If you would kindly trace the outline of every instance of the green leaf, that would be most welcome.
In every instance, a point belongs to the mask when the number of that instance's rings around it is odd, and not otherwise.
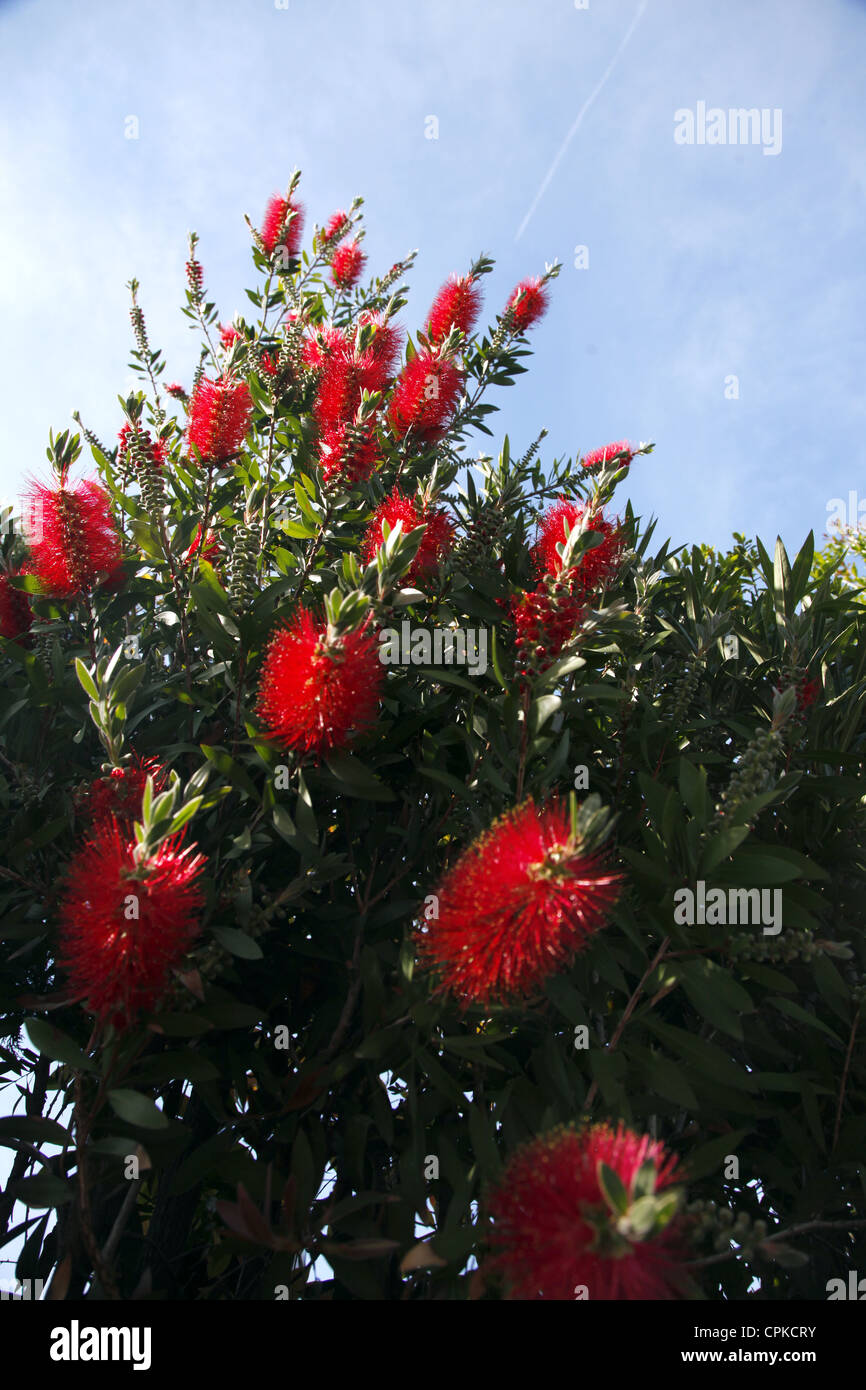
[[[602,1193],[611,1211],[618,1216],[624,1216],[629,1209],[629,1198],[627,1190],[615,1170],[600,1160],[597,1165],[597,1176]]]
[[[86,1056],[79,1046],[58,1028],[44,1020],[29,1018],[24,1023],[29,1038],[36,1051],[52,1060],[58,1061],[78,1070],[96,1071],[97,1067],[95,1062]]]
[[[200,744],[201,749],[209,761],[213,763],[221,774],[233,787],[254,799],[258,800],[258,794],[249,776],[244,770],[225,750],[205,744]]]
[[[254,960],[263,959],[263,953],[257,942],[246,933],[235,928],[219,926],[213,928],[213,934],[220,943],[233,955],[245,959]]]
[[[14,1192],[16,1199],[26,1206],[34,1208],[54,1208],[72,1200],[74,1192],[72,1183],[46,1171],[18,1181],[14,1186]]]
[[[94,701],[98,701],[100,697],[98,688],[85,664],[80,658],[75,658],[75,669],[80,684],[89,698]]]
[[[333,752],[324,757],[328,769],[348,795],[378,801],[393,801],[396,797],[369,767],[353,754],[345,752],[339,753]]]
[[[168,1127],[168,1118],[155,1104],[151,1099],[133,1090],[122,1088],[108,1091],[108,1100],[118,1117],[134,1126],[151,1129],[162,1129]]]
[[[67,1147],[71,1142],[69,1132],[56,1121],[41,1117],[21,1115],[0,1118],[0,1144],[4,1143],[4,1138],[13,1138],[36,1144],[45,1143]]]

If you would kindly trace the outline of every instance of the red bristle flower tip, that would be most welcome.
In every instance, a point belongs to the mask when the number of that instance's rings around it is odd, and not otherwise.
[[[384,543],[383,525],[386,521],[392,529],[400,521],[404,535],[422,524],[426,526],[425,533],[415,558],[403,581],[407,584],[426,578],[448,554],[453,546],[454,526],[444,509],[430,506],[425,507],[396,488],[378,507],[365,533],[362,544],[362,553],[366,562],[372,561],[379,547]]]
[[[363,387],[372,392],[383,390],[392,382],[402,344],[402,330],[378,314],[365,310],[359,315],[356,342],[362,337],[366,345],[363,350],[357,352]]]
[[[367,259],[357,240],[343,242],[335,248],[331,262],[331,277],[335,287],[344,290],[354,287],[360,278]]]
[[[8,573],[0,573],[0,636],[15,641],[26,638],[33,621],[33,617],[28,597],[25,592],[14,587],[10,582],[11,578],[20,576],[26,570],[19,569],[10,569]]]
[[[618,467],[625,467],[629,466],[634,456],[631,444],[627,441],[617,441],[598,448],[585,455],[582,460],[582,467],[587,470],[593,470],[602,466],[618,454],[626,455],[618,461]]]
[[[619,895],[620,874],[609,871],[596,851],[589,852],[573,837],[568,809],[557,802],[539,808],[530,800],[506,813],[468,847],[449,871],[436,894],[439,916],[428,921],[415,937],[420,956],[439,977],[437,992],[452,994],[462,1005],[504,1003],[526,999],[537,992],[549,977],[562,971],[605,923]]]
[[[511,323],[515,333],[524,333],[541,319],[549,307],[549,298],[547,288],[540,278],[535,277],[524,280],[516,287],[509,298],[506,309],[511,311]]]
[[[675,1159],[660,1143],[620,1125],[614,1130],[609,1124],[557,1128],[524,1145],[513,1155],[486,1201],[493,1220],[488,1240],[491,1254],[484,1271],[502,1281],[507,1300],[607,1301],[622,1300],[661,1301],[689,1297],[687,1218],[679,1212],[673,1188],[682,1178]],[[602,1184],[605,1168],[616,1174],[629,1197],[624,1216],[611,1207]],[[649,1196],[654,1210],[634,1205],[644,1196]]]
[[[444,437],[459,400],[463,387],[463,375],[451,361],[425,351],[417,354],[402,369],[389,405],[389,417],[395,436],[401,439],[411,430],[423,443],[434,443]]]
[[[200,882],[207,860],[192,847],[181,849],[183,834],[163,840],[150,857],[138,862],[132,829],[112,818],[97,821],[85,846],[71,862],[61,900],[58,963],[68,976],[73,992],[100,1023],[111,1022],[119,1032],[130,1028],[141,1013],[153,1009],[171,982],[171,970],[179,964],[197,936],[205,900]]]
[[[253,407],[252,399],[246,382],[232,382],[221,378],[214,382],[202,376],[195,389],[189,407],[188,438],[190,447],[195,447],[206,462],[224,462],[238,452],[246,434]]]
[[[281,230],[289,210],[296,214],[291,221],[287,232],[281,243],[290,257],[296,257],[301,246],[305,214],[303,205],[293,200],[289,203],[279,195],[274,195],[268,202],[260,235],[267,255],[272,255],[277,246]]]
[[[438,292],[431,307],[427,325],[427,334],[432,342],[437,343],[445,339],[452,327],[456,327],[468,337],[475,326],[481,307],[481,290],[471,275],[461,276],[453,274]]]
[[[52,489],[38,483],[33,485],[27,498],[28,516],[40,519],[30,546],[29,570],[38,578],[46,593],[59,598],[72,598],[91,590],[116,569],[121,557],[120,538],[112,516],[107,493],[93,480],[84,480],[73,487],[63,486]]]
[[[563,582],[568,581],[571,590],[586,595],[603,587],[613,578],[622,555],[623,545],[622,534],[618,524],[607,521],[600,512],[590,513],[587,522],[587,528],[601,534],[602,542],[580,554],[575,566],[569,569],[567,576],[563,571],[563,560],[556,548],[558,544],[564,544],[572,528],[585,517],[585,508],[561,499],[540,519],[538,539],[531,553],[539,576],[561,576]]]
[[[242,335],[238,329],[233,325],[219,325],[219,332],[222,345],[226,351],[230,351],[234,344],[242,339]]]
[[[338,210],[333,213],[320,233],[319,244],[323,249],[332,243],[340,239],[348,229],[350,221],[349,215],[343,210]]]
[[[153,1009],[171,982],[171,970],[180,963],[199,932],[204,896],[200,882],[207,860],[192,847],[181,849],[182,834],[164,840],[149,859],[136,860],[136,843],[130,828],[113,818],[96,822],[88,841],[69,866],[60,905],[60,945],[57,962],[69,977],[72,991],[100,1023],[111,1022],[119,1032],[130,1028],[140,1013]]]
[[[265,654],[259,688],[257,713],[270,736],[281,748],[321,755],[347,746],[353,736],[367,732],[375,722],[386,671],[379,658],[379,645],[372,632],[359,630],[337,638],[329,638],[326,622],[316,620],[308,609],[300,608],[289,623],[275,631]]]
[[[340,423],[325,425],[319,447],[319,457],[326,483],[335,483],[339,480],[348,486],[368,480],[381,462],[381,449],[374,425],[360,428]]]
[[[191,544],[182,556],[182,563],[186,566],[196,557],[203,559],[212,565],[223,555],[223,549],[212,531],[208,531],[207,540],[202,549],[202,529],[199,523]]]
[[[167,394],[182,401],[187,400],[187,393],[184,387],[179,383],[174,382],[165,387]]]
[[[154,756],[143,758],[136,754],[129,763],[112,769],[108,774],[97,778],[75,798],[75,811],[77,816],[87,823],[93,824],[113,817],[131,834],[131,825],[142,817],[142,800],[148,777],[153,777],[154,791],[156,795],[167,788],[169,772]]]

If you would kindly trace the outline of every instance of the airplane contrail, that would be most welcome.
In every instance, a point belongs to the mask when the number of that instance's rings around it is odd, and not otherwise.
[[[649,0],[640,0],[638,9],[627,31],[602,77],[579,112],[554,159],[533,201],[516,234],[515,240],[519,240],[553,177],[573,138],[579,129],[584,117],[605,85],[647,7]]]

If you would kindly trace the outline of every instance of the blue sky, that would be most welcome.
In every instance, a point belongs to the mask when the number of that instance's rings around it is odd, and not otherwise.
[[[521,448],[545,425],[550,458],[622,438],[657,441],[656,453],[635,466],[629,489],[637,510],[659,514],[661,535],[725,545],[733,528],[798,545],[810,526],[823,533],[830,498],[866,489],[863,464],[866,271],[864,265],[866,7],[861,0],[727,0],[592,0],[581,10],[570,0],[360,0],[148,0],[0,0],[0,315],[4,408],[0,414],[0,495],[15,495],[22,475],[44,467],[48,429],[66,427],[73,407],[110,443],[121,424],[116,395],[130,384],[126,280],[138,276],[152,340],[167,351],[171,378],[189,382],[196,341],[180,313],[187,229],[198,230],[208,282],[226,321],[246,304],[243,288],[252,282],[243,212],[259,222],[267,199],[299,165],[310,224],[363,193],[372,266],[383,271],[410,247],[420,248],[407,322],[415,328],[441,280],[483,250],[498,261],[484,288],[492,316],[518,279],[558,256],[564,263],[549,316],[535,332],[532,372],[497,398],[504,408],[491,424]],[[673,113],[699,104],[782,111],[782,149],[767,156],[760,145],[678,145]],[[123,137],[129,115],[139,118],[138,140]],[[573,265],[579,245],[589,248],[589,268]],[[724,396],[729,376],[738,377],[739,399]],[[424,138],[432,114],[439,122],[438,139]]]

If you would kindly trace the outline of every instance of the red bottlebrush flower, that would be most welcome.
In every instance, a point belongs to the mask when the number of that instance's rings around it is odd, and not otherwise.
[[[295,212],[295,216],[291,220],[288,231],[282,243],[291,258],[297,256],[301,244],[305,214],[303,206],[299,202],[292,201],[287,204],[286,200],[279,195],[274,195],[268,203],[261,231],[261,237],[266,252],[270,257],[276,248],[281,229],[289,209]]]
[[[564,646],[574,634],[583,613],[583,606],[578,598],[566,591],[552,594],[542,585],[536,591],[523,593],[511,601],[510,614],[516,630],[515,645],[519,674],[539,673],[547,669],[561,653]]]
[[[320,237],[320,244],[324,247],[340,238],[347,229],[349,224],[349,215],[343,210],[338,210],[332,214],[328,222],[322,231]]]
[[[127,580],[127,575],[123,563],[119,562],[106,578],[99,586],[99,591],[102,595],[119,593],[124,587]]]
[[[460,277],[454,274],[439,290],[433,302],[428,320],[427,333],[432,342],[442,342],[454,325],[469,337],[474,326],[481,308],[481,290],[470,275]]]
[[[277,361],[271,357],[270,353],[266,352],[262,354],[260,361],[260,368],[267,374],[272,376],[276,375],[277,369]]]
[[[549,303],[548,290],[539,277],[533,277],[520,282],[509,298],[506,308],[513,310],[512,324],[515,332],[524,333],[541,319],[547,310]]]
[[[178,383],[171,383],[166,388],[166,392],[173,397],[182,401],[187,399],[187,393],[182,385]]]
[[[84,480],[72,488],[64,486],[54,489],[35,483],[27,498],[29,514],[41,517],[41,535],[31,543],[30,569],[50,595],[66,598],[76,596],[94,587],[101,579],[115,571],[121,556],[120,539],[110,510],[108,494],[92,480]]]
[[[402,334],[400,329],[371,311],[363,311],[358,318],[359,328],[371,324],[375,329],[372,339],[364,351],[357,355],[361,386],[371,392],[384,390],[392,381],[402,344]]]
[[[320,754],[347,746],[351,735],[367,731],[375,720],[386,671],[379,659],[378,644],[372,632],[359,630],[329,641],[325,622],[317,622],[309,611],[301,607],[288,624],[278,628],[271,639],[264,658],[257,711],[272,738],[283,748]]]
[[[11,577],[17,577],[26,571],[18,567],[0,575],[0,636],[17,642],[28,633],[33,621],[33,617],[27,594],[13,587],[9,581]]]
[[[153,777],[155,794],[167,789],[168,773],[155,757],[142,758],[137,755],[131,762],[121,767],[113,768],[109,774],[96,778],[75,800],[75,814],[91,825],[114,818],[131,837],[133,823],[141,818],[143,796],[148,776]]]
[[[367,480],[381,462],[381,450],[374,426],[355,429],[345,424],[327,424],[324,429],[319,448],[319,456],[326,482],[339,478],[348,485]]]
[[[662,1144],[619,1125],[616,1130],[604,1123],[581,1128],[560,1127],[526,1144],[513,1155],[486,1203],[493,1220],[489,1240],[492,1253],[487,1268],[502,1278],[508,1300],[574,1300],[578,1288],[585,1288],[590,1301],[631,1300],[668,1300],[684,1296],[687,1284],[685,1218],[675,1214],[662,1229],[642,1239],[617,1228],[617,1219],[606,1203],[599,1179],[600,1163],[616,1172],[631,1197],[636,1174],[644,1163],[653,1163],[656,1194],[681,1180],[675,1156],[669,1155]]]
[[[581,593],[587,594],[604,586],[614,574],[622,552],[622,536],[618,526],[604,519],[600,512],[590,515],[588,528],[601,533],[603,538],[600,544],[582,554],[567,576],[562,574],[562,559],[556,550],[557,544],[564,543],[568,531],[583,518],[585,509],[562,498],[544,514],[539,525],[539,536],[532,553],[539,574],[560,576]]]
[[[822,688],[818,681],[804,676],[797,686],[797,706],[799,712],[803,712],[817,700]]]
[[[411,428],[422,441],[432,443],[443,437],[461,394],[463,383],[463,375],[450,360],[435,357],[427,351],[419,353],[406,364],[400,374],[389,408],[389,416],[395,435],[402,439]]]
[[[315,416],[321,428],[349,423],[354,420],[362,389],[353,344],[347,343],[346,348],[335,346],[324,359],[314,407]]]
[[[400,521],[404,535],[421,524],[426,525],[426,530],[415,559],[404,580],[406,584],[429,575],[453,546],[454,524],[443,509],[431,507],[424,508],[397,488],[378,507],[365,533],[362,544],[362,551],[365,561],[371,561],[384,540],[382,523],[387,522],[392,528]]]
[[[221,463],[239,451],[248,428],[253,402],[246,382],[232,382],[222,379],[215,381],[202,377],[197,384],[190,403],[188,431],[189,444],[196,447],[205,461]]]
[[[603,924],[618,896],[620,875],[607,871],[598,853],[589,853],[573,841],[568,811],[555,801],[543,809],[529,801],[505,814],[468,847],[449,871],[437,893],[439,916],[415,935],[419,953],[441,977],[437,992],[451,992],[465,1007],[472,1003],[507,1002],[532,996],[547,978],[563,969]]]
[[[134,837],[117,821],[109,817],[96,823],[86,844],[70,865],[60,905],[60,946],[57,962],[68,974],[73,990],[102,1024],[110,1020],[119,1031],[131,1027],[139,1013],[153,1009],[170,982],[170,971],[179,963],[197,935],[204,897],[199,883],[206,860],[191,847],[181,851],[182,834],[164,840],[150,858],[136,864]]]
[[[219,332],[222,345],[229,352],[234,344],[242,339],[242,334],[232,325],[224,326],[219,324]]]
[[[633,452],[629,441],[620,441],[610,443],[587,454],[582,461],[582,466],[588,470],[596,468],[624,451],[626,457],[620,460],[618,466],[623,467],[630,465],[633,457]]]
[[[341,289],[350,289],[356,284],[360,277],[367,259],[357,240],[343,242],[335,248],[331,264],[331,275],[334,285]]]
[[[223,550],[212,531],[208,531],[207,542],[202,550],[202,529],[199,523],[191,544],[185,552],[182,558],[182,563],[187,566],[201,550],[200,557],[213,565],[219,557],[223,554]]]

